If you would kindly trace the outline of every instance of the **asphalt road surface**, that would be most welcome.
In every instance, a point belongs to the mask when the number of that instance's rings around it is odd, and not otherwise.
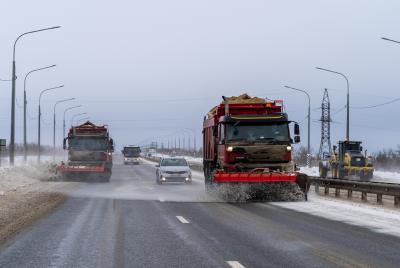
[[[115,164],[111,182],[107,184],[82,184],[78,190],[62,205],[52,213],[17,235],[0,249],[0,267],[215,267],[400,267],[400,238],[378,233],[362,228],[282,208],[269,203],[257,203],[233,204],[221,202],[205,194],[201,176],[197,174],[192,185],[177,184],[157,185],[155,181],[155,169],[153,164],[146,163],[138,166],[126,166]]]

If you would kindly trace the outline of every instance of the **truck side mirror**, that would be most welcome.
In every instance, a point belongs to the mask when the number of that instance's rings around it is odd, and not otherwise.
[[[213,135],[215,138],[218,134],[218,129],[215,125],[212,129],[213,131]]]
[[[66,150],[66,138],[64,138],[63,141],[63,149]]]
[[[360,151],[363,151],[363,147],[361,145],[360,147]]]
[[[333,147],[333,151],[335,152],[337,148],[337,146],[335,144]]]
[[[300,136],[299,137],[298,135],[294,137],[294,141],[295,143],[299,143],[301,141]]]
[[[300,128],[298,124],[296,122],[294,125],[294,135],[300,135]]]

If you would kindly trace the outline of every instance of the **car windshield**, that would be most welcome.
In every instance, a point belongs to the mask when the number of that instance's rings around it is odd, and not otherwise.
[[[69,139],[69,144],[70,148],[80,150],[107,150],[108,146],[108,140],[105,138],[82,137],[81,137],[76,137]]]
[[[290,141],[289,129],[287,123],[279,122],[275,123],[261,124],[243,124],[239,122],[233,125],[226,125],[226,136],[228,141],[239,141],[262,142],[286,142]]]
[[[141,151],[139,147],[124,147],[123,153],[125,156],[132,157],[137,157],[139,156]]]
[[[181,158],[177,159],[172,158],[170,159],[163,159],[161,163],[161,166],[187,166],[187,163],[185,159],[179,159]]]

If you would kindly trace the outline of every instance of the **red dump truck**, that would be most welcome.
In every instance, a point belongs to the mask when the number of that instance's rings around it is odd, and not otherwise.
[[[64,140],[64,149],[68,150],[68,163],[62,163],[58,168],[58,172],[66,179],[92,180],[95,181],[109,181],[111,176],[113,162],[112,161],[112,153],[114,149],[113,141],[110,137],[107,125],[98,126],[88,121],[81,125],[71,127],[67,136]]]
[[[283,112],[283,102],[279,100],[270,100],[253,97],[244,94],[238,97],[223,98],[223,102],[214,108],[204,117],[203,128],[203,162],[206,190],[214,189],[220,185],[236,185],[247,184],[252,190],[256,190],[263,195],[272,194],[262,190],[273,184],[287,186],[293,190],[297,183],[306,200],[309,187],[309,180],[307,176],[296,171],[296,167],[292,160],[292,144],[300,142],[299,124],[288,120],[287,114]],[[294,139],[291,138],[289,126],[292,122],[294,126]]]

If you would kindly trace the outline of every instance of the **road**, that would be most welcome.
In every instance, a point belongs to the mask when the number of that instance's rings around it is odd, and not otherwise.
[[[0,249],[0,267],[398,267],[400,260],[400,238],[374,232],[364,228],[346,224],[291,210],[268,203],[233,204],[221,202],[205,194],[201,176],[197,174],[192,185],[173,184],[167,185],[156,185],[155,180],[155,166],[148,163],[137,166],[126,166],[115,164],[111,182],[107,184],[82,184],[78,190],[71,195],[66,202],[53,212],[16,236]]]

